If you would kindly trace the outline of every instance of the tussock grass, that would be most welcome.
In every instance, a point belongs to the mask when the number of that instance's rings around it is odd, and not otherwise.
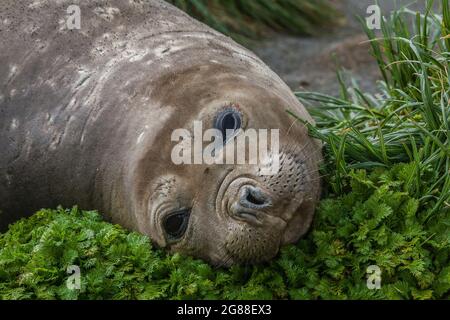
[[[230,0],[226,1],[216,0],[168,0],[168,1],[197,19],[209,25],[219,31],[232,37],[239,42],[245,43],[252,39],[256,39],[268,34],[269,32],[274,30],[297,34],[317,34],[320,26],[328,25],[336,21],[340,15],[336,11],[328,0],[277,0],[279,1],[267,0],[250,1],[244,0]]]
[[[424,204],[431,206],[429,215],[449,208],[450,184],[450,151],[449,62],[450,36],[447,29],[450,24],[450,13],[448,9],[448,0],[443,0],[443,15],[433,14],[431,10],[433,1],[427,1],[425,14],[421,14],[404,9],[392,13],[389,19],[382,22],[382,33],[379,38],[372,30],[365,28],[381,73],[383,77],[378,95],[364,94],[354,82],[351,87],[341,81],[342,77],[338,75],[341,85],[341,96],[337,98],[315,93],[297,93],[298,97],[307,105],[315,105],[310,110],[317,121],[317,128],[310,126],[311,134],[324,141],[327,158],[324,170],[332,192],[338,194],[345,192],[345,183],[343,179],[351,169],[360,168],[371,170],[376,167],[389,168],[398,163],[412,163],[415,167],[410,179],[412,195],[420,198]],[[411,18],[414,22],[411,29],[408,22]],[[429,183],[424,183],[424,175]]]

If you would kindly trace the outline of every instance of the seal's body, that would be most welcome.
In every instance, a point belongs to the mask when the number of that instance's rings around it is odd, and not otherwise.
[[[292,119],[284,110],[289,109],[308,122],[312,120],[284,83],[254,55],[231,40],[196,21],[174,7],[162,1],[75,1],[25,1],[5,0],[0,2],[0,224],[3,230],[8,224],[41,208],[77,205],[84,209],[98,209],[109,220],[150,236],[158,245],[206,259],[216,264],[228,265],[238,262],[256,262],[273,257],[281,244],[296,241],[309,227],[319,192],[318,164],[320,160],[320,145],[308,136],[306,128]],[[280,129],[281,167],[278,175],[261,177],[258,165],[175,165],[171,159],[173,130],[179,128],[192,129],[194,121],[201,121],[205,127],[226,127],[231,118],[233,128]],[[80,29],[69,30],[67,21],[73,17],[66,11],[72,4],[80,7]]]

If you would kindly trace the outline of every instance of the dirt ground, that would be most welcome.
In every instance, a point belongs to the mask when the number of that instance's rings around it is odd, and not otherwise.
[[[376,81],[380,79],[380,74],[375,62],[371,56],[367,39],[356,16],[360,16],[364,18],[370,14],[365,13],[369,5],[375,4],[375,0],[334,0],[335,4],[345,16],[343,25],[322,33],[317,37],[295,37],[284,35],[277,35],[263,41],[253,48],[254,52],[264,61],[295,91],[316,91],[333,95],[337,95],[339,91],[339,85],[336,79],[336,61],[353,75],[363,89],[370,92],[376,92]],[[394,8],[406,5],[412,10],[418,10],[423,11],[425,0],[419,0],[414,3],[410,0],[378,0],[383,15],[389,14]]]

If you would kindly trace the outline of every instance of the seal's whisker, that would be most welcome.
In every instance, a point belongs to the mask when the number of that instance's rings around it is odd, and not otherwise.
[[[287,148],[292,148],[290,147],[294,146],[293,150],[290,151],[294,153],[295,154],[302,153],[305,149],[311,146],[312,140],[308,140],[305,145],[299,145],[293,138],[292,140],[288,140],[288,143]],[[300,150],[298,149],[301,148]],[[321,151],[320,149],[319,151]]]
[[[225,244],[221,244],[218,249],[223,252],[223,253],[219,259],[219,261],[217,265],[215,267],[216,270],[221,268],[223,267],[232,259],[227,252],[226,247],[225,249]]]
[[[292,128],[297,122],[298,120],[296,119],[295,118],[289,127],[286,133],[286,137],[288,137]]]
[[[290,136],[289,135],[293,126],[296,124],[301,123],[299,124],[304,126],[303,122],[302,124],[298,119],[293,119],[293,121],[286,133],[286,136]]]
[[[222,267],[226,267],[227,265],[227,264],[233,259],[229,256],[224,259],[220,259],[220,261],[218,265],[216,266],[216,270],[222,268]]]
[[[301,159],[305,162],[312,160],[312,158],[317,156],[317,155],[321,153],[321,152],[320,148],[319,150],[315,150],[306,157],[303,159]],[[302,152],[304,151],[304,147],[303,149],[299,151]]]
[[[320,176],[314,179],[311,179],[307,182],[314,182],[319,181],[324,177],[326,176],[324,175],[325,176]]]

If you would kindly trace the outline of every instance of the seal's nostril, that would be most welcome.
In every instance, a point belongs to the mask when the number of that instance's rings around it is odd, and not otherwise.
[[[251,186],[245,186],[241,188],[240,198],[240,202],[244,207],[255,208],[262,208],[266,207],[270,205],[270,200],[268,196],[258,188]]]
[[[248,199],[246,200],[257,205],[262,205],[266,202],[262,199],[259,199],[254,196],[250,191],[249,194],[248,194],[246,199]]]

